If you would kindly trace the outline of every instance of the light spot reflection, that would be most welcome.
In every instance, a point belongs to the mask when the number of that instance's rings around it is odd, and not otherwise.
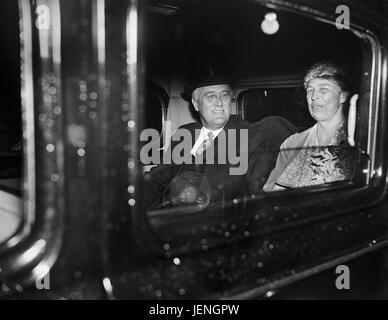
[[[45,122],[47,118],[47,115],[45,114],[40,114],[38,117],[39,121],[41,122]]]
[[[81,113],[86,113],[87,109],[87,106],[83,104],[82,103],[79,107],[80,114]]]
[[[128,161],[128,167],[129,169],[133,169],[135,166],[135,162],[133,161]]]
[[[60,177],[58,174],[51,174],[50,178],[52,182],[58,182]]]
[[[179,292],[180,295],[184,295],[186,291],[185,290],[184,288],[180,288],[178,292]]]
[[[49,144],[46,146],[46,150],[51,153],[52,152],[55,150],[55,146],[53,144]]]
[[[79,95],[79,99],[82,101],[86,101],[87,99],[87,94],[86,93],[82,93]]]
[[[275,293],[274,291],[269,291],[264,295],[268,298],[272,297]]]
[[[53,108],[53,113],[56,115],[60,115],[62,111],[61,107],[57,106]]]
[[[89,118],[93,120],[97,118],[97,113],[93,111],[92,111],[90,112],[89,113]]]
[[[85,149],[81,148],[80,147],[77,151],[77,155],[81,157],[84,157],[86,153]]]
[[[89,96],[90,96],[90,99],[95,100],[98,98],[98,94],[95,92],[91,92]]]
[[[89,107],[93,109],[95,109],[97,106],[97,102],[95,101],[90,101],[89,103]]]

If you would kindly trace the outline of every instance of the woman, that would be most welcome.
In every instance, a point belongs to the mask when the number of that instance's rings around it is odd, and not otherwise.
[[[351,179],[354,170],[346,150],[343,146],[347,144],[347,136],[345,130],[346,120],[345,116],[349,93],[348,81],[344,72],[333,63],[320,63],[314,64],[308,71],[304,79],[304,84],[309,111],[312,117],[317,121],[314,126],[300,133],[295,134],[286,139],[281,146],[276,165],[272,171],[263,189],[265,192],[291,188],[295,188]]]

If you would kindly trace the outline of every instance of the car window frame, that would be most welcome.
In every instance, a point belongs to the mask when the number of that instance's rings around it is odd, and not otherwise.
[[[106,269],[104,281],[105,288],[109,297],[128,297],[128,293],[133,297],[144,297],[138,292],[145,288],[137,282],[138,276],[142,279],[150,279],[152,275],[170,277],[178,276],[184,272],[177,266],[183,260],[174,258],[174,266],[172,262],[173,252],[168,252],[162,247],[169,244],[160,242],[160,236],[153,229],[148,219],[142,210],[142,181],[136,174],[135,170],[131,169],[128,173],[128,182],[135,185],[135,192],[128,191],[127,200],[131,201],[136,199],[136,204],[126,208],[125,217],[131,216],[130,232],[126,229],[127,233],[131,235],[130,240],[134,240],[134,246],[131,247],[133,251],[125,252],[127,259],[133,257],[134,264],[140,259],[138,269],[130,263],[125,265],[136,278],[128,278],[127,282],[128,269],[124,270],[121,278],[114,272],[116,265],[109,266],[109,254],[114,254],[105,248],[105,258],[108,263],[104,265]],[[381,161],[383,157],[379,155],[376,159],[382,166],[382,170],[378,175],[373,177],[373,182],[366,186],[355,189],[351,186],[347,187],[341,186],[341,193],[336,197],[347,204],[355,198],[359,201],[349,206],[344,206],[339,210],[333,210],[328,214],[322,211],[317,222],[333,221],[335,217],[341,218],[348,214],[352,214],[354,210],[362,210],[380,203],[386,191],[385,175],[386,164]],[[379,239],[377,245],[362,244],[362,249],[348,246],[347,249],[352,253],[343,255],[340,259],[324,256],[328,262],[322,264],[321,260],[312,266],[307,266],[302,270],[285,270],[293,274],[289,277],[285,274],[277,275],[277,279],[271,279],[264,285],[251,284],[257,287],[252,290],[244,288],[242,293],[233,294],[227,298],[253,298],[263,293],[267,290],[276,288],[314,274],[327,268],[340,261],[345,261],[352,256],[365,253],[388,243]],[[312,15],[312,18],[321,21],[329,22],[333,24],[335,20],[334,11],[330,14],[327,9],[314,2],[299,0],[297,4],[279,0],[257,0],[252,2],[263,4],[270,9],[278,9],[287,10],[307,16]],[[142,96],[144,84],[143,73],[139,72],[138,67],[145,64],[144,56],[140,53],[136,55],[132,50],[134,61],[138,62],[133,66],[132,71],[127,73],[131,102],[131,111],[135,113],[143,107]],[[368,27],[360,22],[360,27],[354,23],[354,18],[351,25],[361,32],[366,31],[366,41],[373,41],[373,31],[380,26],[372,22],[372,26]],[[110,238],[114,238],[120,227],[113,223],[124,216],[119,214],[114,217],[114,212],[110,212],[109,222]],[[186,268],[190,258],[196,261],[201,260],[200,256],[193,254],[194,250],[187,250],[176,253],[185,259]],[[307,226],[314,220],[307,208],[304,213],[309,215],[310,220],[300,219],[296,216],[296,224]],[[320,196],[320,201],[324,204],[326,192],[317,192],[309,197],[310,201],[317,204],[316,198]],[[135,150],[139,132],[133,132],[128,138]],[[139,13],[138,0],[130,4],[128,13]],[[380,139],[384,140],[381,136],[381,131],[385,128],[385,124],[381,121],[385,119],[380,119],[379,127]],[[222,244],[226,250],[231,249],[236,242]],[[127,39],[127,47],[132,47],[136,39]],[[381,75],[374,72],[373,76],[379,81]],[[335,187],[327,192],[335,195]],[[381,46],[377,45],[374,51],[382,50]],[[251,203],[258,204],[257,199],[251,199]],[[287,231],[293,228],[290,224],[286,225]],[[367,100],[368,106],[371,98],[369,95]],[[147,268],[144,268],[144,262],[148,263]],[[151,252],[142,250],[150,248]],[[138,84],[134,81],[137,75]],[[291,216],[290,208],[286,209]],[[137,256],[138,252],[145,256]],[[281,212],[283,208],[276,209]],[[205,255],[206,251],[200,251]],[[118,218],[113,221],[112,217]],[[217,292],[214,296],[219,297]],[[175,265],[176,259],[179,263]],[[168,220],[163,222],[168,224]],[[341,253],[336,250],[336,254]],[[119,252],[122,256],[124,252]],[[115,243],[111,241],[110,245]]]

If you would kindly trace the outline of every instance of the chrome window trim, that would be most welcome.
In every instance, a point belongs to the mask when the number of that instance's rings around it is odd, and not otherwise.
[[[377,38],[373,33],[369,32],[368,39],[371,44],[373,54],[372,61],[372,67],[371,84],[369,108],[369,122],[368,127],[370,131],[368,133],[368,142],[367,151],[370,156],[370,166],[368,169],[367,184],[370,180],[375,174],[376,151],[377,135],[377,129],[378,117],[380,106],[379,99],[380,101],[381,75],[381,69],[382,61],[381,50],[381,46]],[[375,108],[373,107],[375,104]]]
[[[23,134],[23,151],[24,167],[25,173],[23,177],[23,190],[22,197],[25,199],[24,204],[24,212],[23,231],[8,241],[6,246],[11,247],[19,242],[29,234],[36,214],[36,205],[35,200],[36,196],[35,157],[35,140],[27,137],[35,137],[34,97],[32,59],[32,36],[31,13],[30,3],[27,1],[19,1],[21,8],[20,26],[21,44],[21,100],[22,112]],[[21,18],[25,15],[25,19]]]
[[[106,121],[109,110],[109,105],[107,102],[106,86],[107,88],[106,69],[106,38],[105,5],[105,0],[97,0],[91,3],[92,11],[92,22],[93,44],[94,50],[97,51],[98,73],[98,92],[100,107],[100,144],[101,150],[100,154],[101,172],[101,181],[105,181],[109,174],[108,171],[107,149],[108,143],[108,125]],[[108,195],[109,191],[106,183],[100,183],[100,188],[101,196],[99,200],[100,202],[101,226],[103,231],[101,235],[101,252],[102,269],[104,274],[108,274],[107,266],[109,261],[108,240],[107,230],[106,228],[108,216]],[[103,277],[101,281],[107,297],[109,299],[113,299],[113,291],[109,277]]]

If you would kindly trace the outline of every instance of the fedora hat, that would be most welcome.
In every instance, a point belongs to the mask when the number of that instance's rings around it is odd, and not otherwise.
[[[232,86],[234,82],[232,78],[227,76],[218,74],[219,75],[208,75],[200,77],[199,77],[195,79],[184,87],[184,93],[186,97],[187,100],[191,99],[192,94],[194,90],[201,87],[213,85],[226,84]]]

